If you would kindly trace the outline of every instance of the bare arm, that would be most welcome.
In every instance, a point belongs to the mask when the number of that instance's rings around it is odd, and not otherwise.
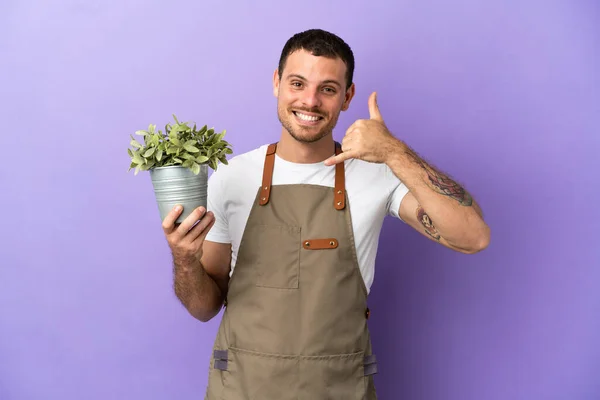
[[[210,212],[206,213],[204,208],[200,207],[192,213],[178,227],[173,223],[181,212],[174,208],[162,223],[173,257],[174,290],[177,297],[192,316],[203,322],[208,321],[218,314],[222,306],[227,290],[231,257],[231,245],[205,241],[205,237],[215,221],[214,215]]]
[[[475,253],[487,247],[490,239],[490,230],[485,222],[480,208],[466,190],[445,174],[436,169],[421,158],[401,140],[393,136],[386,126],[376,101],[376,92],[369,97],[369,107],[370,119],[357,121],[351,125],[342,141],[342,153],[325,161],[325,165],[333,165],[350,158],[361,159],[365,161],[387,164],[393,172],[410,190],[401,203],[399,214],[409,224],[423,234],[454,250],[466,253]]]
[[[490,230],[483,218],[481,209],[469,193],[461,186],[442,172],[433,167],[421,158],[405,144],[399,140],[395,139],[390,142],[388,165],[397,177],[406,184],[410,191],[402,201],[399,211],[401,218],[414,228],[428,237],[454,250],[470,254],[483,250],[489,244]]]

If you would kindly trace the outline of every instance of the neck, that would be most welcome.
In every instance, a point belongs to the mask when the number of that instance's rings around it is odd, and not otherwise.
[[[298,141],[295,139],[283,128],[280,140],[277,146],[276,154],[281,158],[287,161],[295,163],[316,163],[321,162],[332,156],[335,152],[332,134],[327,135],[317,142],[307,143]]]

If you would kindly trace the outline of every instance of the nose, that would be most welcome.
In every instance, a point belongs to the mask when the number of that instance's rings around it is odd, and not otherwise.
[[[318,90],[310,88],[303,91],[302,104],[308,108],[316,108],[320,107],[321,103]]]

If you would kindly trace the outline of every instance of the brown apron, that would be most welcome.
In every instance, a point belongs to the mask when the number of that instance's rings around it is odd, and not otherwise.
[[[230,280],[226,306],[213,349],[206,400],[371,400],[377,399],[373,379],[377,366],[372,350],[368,325],[367,291],[358,264],[345,186],[344,162],[336,165],[335,188],[309,184],[271,185],[277,144],[270,144],[265,159],[262,185],[259,189],[244,231],[235,268]],[[341,153],[340,146],[336,142],[336,154]]]

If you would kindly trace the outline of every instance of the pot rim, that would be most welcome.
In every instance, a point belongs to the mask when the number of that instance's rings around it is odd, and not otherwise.
[[[190,168],[182,166],[183,165],[171,165],[167,166],[153,167],[149,169],[150,171],[154,170],[163,169],[170,169],[177,168],[184,169],[188,169],[192,170]],[[198,165],[202,168],[204,166],[208,166],[208,164],[204,163]]]

